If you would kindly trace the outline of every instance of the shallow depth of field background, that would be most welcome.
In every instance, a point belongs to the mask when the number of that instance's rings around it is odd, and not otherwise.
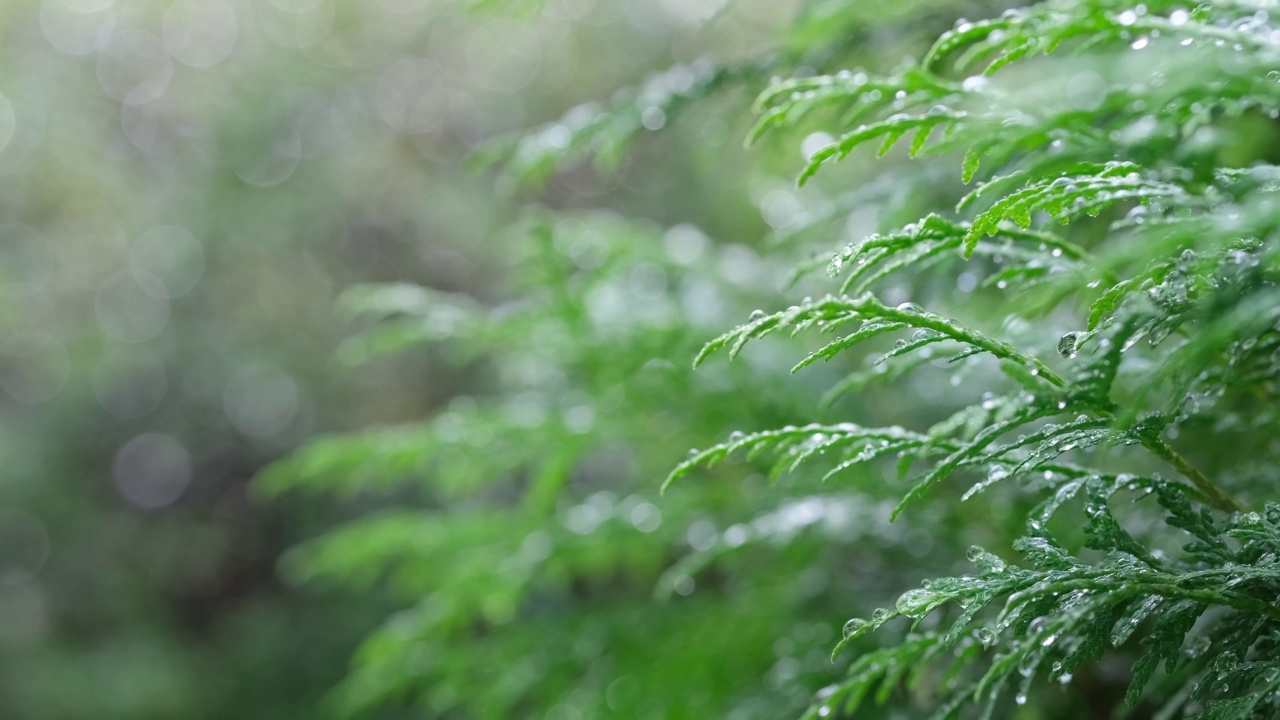
[[[735,3],[719,16],[715,0],[565,0],[490,2],[479,8],[440,0],[21,0],[0,5],[0,629],[0,718],[317,718],[360,640],[402,604],[375,589],[363,592],[287,583],[277,564],[287,548],[395,499],[262,498],[250,483],[259,469],[320,433],[422,419],[444,408],[468,381],[448,359],[427,352],[352,368],[347,323],[332,310],[336,295],[356,282],[406,281],[489,299],[507,295],[502,268],[521,242],[509,229],[531,199],[553,209],[615,209],[644,220],[675,256],[687,257],[690,239],[742,292],[768,296],[784,269],[762,268],[757,250],[772,231],[785,231],[806,208],[791,179],[802,157],[801,136],[744,152],[750,92],[732,92],[669,124],[661,112],[644,115],[645,131],[612,173],[584,164],[555,174],[545,186],[524,186],[468,167],[467,154],[481,140],[555,120],[578,103],[600,99],[677,64],[748,57],[774,45],[800,3],[758,0]],[[965,3],[859,2],[857,57],[887,69],[953,22]],[[819,247],[875,228],[875,208],[869,206]],[[833,623],[805,636],[828,649],[842,616],[826,613],[803,620]],[[919,561],[932,541],[927,533],[889,542]],[[669,459],[677,463],[690,442],[676,438]],[[637,479],[653,496],[661,476]],[[385,717],[432,717],[422,708]],[[765,685],[765,673],[737,681]],[[916,573],[885,585],[907,587]]]

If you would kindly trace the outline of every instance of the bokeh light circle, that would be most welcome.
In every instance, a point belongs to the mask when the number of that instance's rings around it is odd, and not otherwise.
[[[158,335],[167,326],[170,310],[167,287],[151,274],[135,269],[130,272],[121,272],[107,279],[99,288],[95,304],[95,310],[100,327],[109,336],[122,342],[135,343],[146,341]]]
[[[190,292],[198,283],[204,271],[204,252],[200,241],[183,227],[174,225],[162,225],[151,228],[138,237],[130,252],[130,264],[132,270],[158,279],[164,287],[169,297],[176,297]]]
[[[141,434],[128,441],[116,454],[112,469],[115,483],[122,496],[132,504],[141,508],[151,510],[162,508],[171,504],[181,497],[191,483],[192,467],[190,455],[184,446],[171,436],[162,434]]]
[[[110,39],[99,51],[97,71],[101,86],[112,97],[120,101],[132,104],[152,102],[163,95],[168,86],[173,74],[172,62],[164,43],[156,36],[141,30],[132,29],[112,34]]]
[[[244,434],[259,437],[270,437],[280,434],[292,424],[300,405],[300,394],[298,386],[291,376],[279,368],[266,364],[251,364],[240,367],[230,378],[223,391],[224,410],[231,424]]]
[[[166,11],[163,22],[163,38],[166,49],[174,58],[190,66],[202,68],[214,66],[228,57],[235,47],[238,34],[237,18],[233,9],[221,0],[179,0]]]

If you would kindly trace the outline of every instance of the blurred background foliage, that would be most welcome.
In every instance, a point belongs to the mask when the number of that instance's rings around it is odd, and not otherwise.
[[[997,549],[1020,529],[1007,504],[918,511],[890,526],[886,515],[902,489],[880,479],[822,484],[804,472],[772,484],[756,464],[735,465],[658,497],[659,482],[687,449],[746,431],[805,421],[838,367],[782,380],[795,354],[767,344],[745,352],[747,362],[693,374],[687,364],[703,341],[776,299],[795,260],[920,216],[934,198],[884,182],[842,196],[838,180],[797,192],[793,172],[819,138],[798,135],[744,152],[752,99],[777,66],[892,68],[962,16],[998,12],[999,4],[930,1],[620,0],[460,3],[431,0],[32,0],[0,6],[5,59],[0,79],[0,423],[0,714],[7,718],[272,718],[356,714],[378,717],[575,718],[794,717],[839,670],[827,658],[844,618],[865,614],[920,577],[953,569],[973,541]],[[872,386],[829,412],[921,426],[968,401],[942,373],[916,376],[908,393]],[[891,158],[876,173],[934,177],[940,169]],[[961,277],[958,301],[978,315],[993,300]],[[885,299],[957,294],[950,286],[888,288]],[[830,174],[848,180],[872,179],[862,160]],[[959,183],[948,167],[931,186],[945,196]],[[613,108],[605,124],[582,131],[599,108]],[[476,159],[498,162],[488,174],[473,172]]]

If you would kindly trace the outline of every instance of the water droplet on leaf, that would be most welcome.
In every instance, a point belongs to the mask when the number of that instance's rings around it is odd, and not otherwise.
[[[865,620],[858,618],[852,618],[843,626],[843,638],[849,639],[857,636],[866,631],[870,628],[870,624]]]
[[[1060,355],[1069,359],[1077,356],[1080,332],[1068,332],[1061,337],[1057,345],[1057,350]]]
[[[896,605],[898,612],[906,617],[919,618],[926,614],[938,600],[937,596],[932,592],[922,589],[916,589],[907,592],[898,598]]]
[[[986,627],[982,627],[977,632],[977,637],[979,641],[985,648],[989,648],[995,641],[996,637],[995,633],[990,629]]]
[[[839,275],[843,266],[843,257],[838,253],[832,256],[832,258],[826,269],[826,272],[829,277],[834,278]]]

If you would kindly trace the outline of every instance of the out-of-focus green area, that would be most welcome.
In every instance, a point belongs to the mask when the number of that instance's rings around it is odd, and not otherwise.
[[[778,2],[691,1],[567,0],[472,7],[436,0],[33,0],[0,6],[0,547],[0,716],[7,718],[287,718],[352,706],[395,717],[648,717],[782,717],[801,709],[835,669],[825,660],[840,621],[892,596],[905,562],[927,567],[938,528],[927,513],[889,528],[880,498],[778,494],[763,478],[726,475],[662,500],[656,486],[684,449],[740,428],[772,427],[805,416],[823,382],[803,379],[743,399],[731,373],[779,377],[788,358],[757,353],[744,368],[690,379],[686,367],[698,345],[773,295],[787,274],[756,251],[795,224],[806,206],[792,188],[796,144],[763,148],[752,161],[740,147],[757,83],[726,90],[684,117],[642,116],[642,135],[607,173],[584,162],[535,190],[471,171],[466,154],[482,140],[551,121],[573,106],[629,86],[654,88],[653,74],[802,47],[812,23],[844,22],[857,42],[834,51],[887,67],[955,18],[941,3],[805,3],[807,22],[783,35],[801,4]],[[324,499],[291,493],[266,501],[250,484],[260,469],[322,433],[485,413],[491,403],[533,410],[504,472],[490,477],[496,451],[484,433],[429,493],[392,484],[405,467],[385,469],[387,493],[353,491]],[[514,344],[430,345],[376,360],[332,307],[343,289],[365,282],[401,282],[468,296],[499,314],[562,284],[571,303],[514,333]],[[391,544],[421,539],[421,523],[467,518],[389,584],[380,565],[367,583],[287,584],[276,567],[283,552],[344,522],[392,507],[409,514],[383,528]],[[301,575],[349,574],[394,552],[338,534]],[[365,666],[334,696],[360,641],[401,610],[429,596],[441,601],[400,619],[405,647],[364,646]],[[689,554],[759,538],[761,547],[730,559],[694,592],[692,575],[669,570]],[[551,478],[540,516],[502,514],[535,472]],[[521,208],[531,199],[580,219],[551,222],[547,246]],[[883,416],[935,415],[883,393],[873,398]],[[837,237],[873,230],[879,219],[871,203]],[[550,414],[563,435],[522,435]],[[550,449],[569,436],[584,436],[561,457]],[[608,283],[595,271],[615,261],[623,268]],[[500,567],[501,585],[470,571]],[[806,543],[789,540],[812,526],[824,528]],[[643,305],[639,329],[618,326]],[[557,344],[557,332],[593,339]],[[565,270],[563,284],[535,274]]]

